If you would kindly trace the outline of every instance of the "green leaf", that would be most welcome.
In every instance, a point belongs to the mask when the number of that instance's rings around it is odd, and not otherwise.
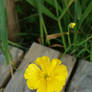
[[[51,5],[55,8],[56,8],[55,2],[52,0],[45,0],[47,3]],[[58,9],[62,12],[62,9],[58,3],[57,4]]]
[[[44,4],[38,1],[37,3],[37,0],[27,0],[27,2],[37,9],[37,11],[42,13],[46,15],[47,16],[48,16],[53,19],[56,20],[57,20],[56,16],[47,8],[43,5]]]
[[[60,16],[59,15],[59,19],[60,21],[68,10],[69,8],[72,4],[74,0],[70,0],[70,2],[68,4],[63,10]]]
[[[79,1],[77,0],[75,2],[75,18],[78,20],[80,20],[82,13],[82,9]]]

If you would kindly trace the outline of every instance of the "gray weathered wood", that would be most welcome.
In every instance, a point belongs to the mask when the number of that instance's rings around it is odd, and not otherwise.
[[[67,92],[92,92],[92,63],[88,62],[84,60],[80,60],[82,61],[79,61],[79,63],[76,73],[75,71],[75,75],[73,77],[69,86],[69,88]]]
[[[73,56],[69,55],[65,55],[62,59],[62,62],[67,66],[68,70],[68,78],[66,84],[67,84],[69,78],[74,67],[76,62],[76,60]],[[64,87],[62,92],[64,92],[65,88],[66,87]],[[66,86],[66,85],[65,84],[65,86]]]
[[[6,61],[4,56],[1,52],[0,50],[0,88],[4,86],[7,82],[10,76],[10,70],[9,65],[6,64]],[[15,47],[9,47],[12,58],[15,64],[19,63],[22,58],[23,54],[23,51]]]
[[[15,74],[14,73],[14,78],[11,79],[4,91],[5,92],[33,92],[35,91],[31,91],[27,88],[26,83],[24,79],[24,72],[27,67],[29,64],[34,62],[37,57],[45,56],[49,56],[51,58],[49,59],[56,58],[60,58],[60,54],[61,56],[60,52],[54,50],[46,47],[44,46],[38,45],[40,44],[33,43],[32,47],[31,47],[25,56],[22,63]],[[75,61],[72,56],[67,55],[67,57],[65,56],[62,61],[63,61],[64,64],[69,65],[68,67],[69,71],[69,74],[72,69],[75,63]]]

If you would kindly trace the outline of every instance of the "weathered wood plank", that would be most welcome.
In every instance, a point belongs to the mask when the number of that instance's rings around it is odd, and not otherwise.
[[[7,82],[10,76],[10,72],[9,65],[6,64],[6,61],[4,56],[0,51],[0,88],[4,86]],[[15,64],[18,64],[22,58],[23,54],[23,51],[15,47],[9,47],[12,58]]]
[[[79,60],[79,64],[74,76],[73,77],[69,86],[69,88],[67,92],[92,92],[92,63],[88,62],[84,60],[81,60],[80,62]]]
[[[68,78],[66,84],[67,84],[68,81],[70,77],[72,71],[75,65],[76,61],[76,60],[73,56],[69,55],[65,55],[62,59],[62,62],[67,66],[68,70],[68,75],[69,73]],[[65,88],[66,87],[64,87],[62,92],[64,92]],[[66,85],[65,85],[65,86],[66,86]]]
[[[60,54],[61,56],[60,52],[54,50],[46,47],[44,46],[42,46],[38,44],[34,43],[30,49],[25,56],[23,62],[22,63],[15,74],[14,73],[14,78],[11,79],[4,91],[5,92],[33,92],[35,91],[31,91],[27,88],[26,83],[24,79],[24,72],[27,67],[29,64],[34,62],[37,57],[45,56],[49,56],[51,58],[49,59],[56,58],[60,58]],[[74,67],[75,61],[72,56],[67,55],[67,58],[66,55],[63,59],[63,63],[67,65],[68,65],[69,72],[70,74],[70,70],[71,72],[73,65]]]

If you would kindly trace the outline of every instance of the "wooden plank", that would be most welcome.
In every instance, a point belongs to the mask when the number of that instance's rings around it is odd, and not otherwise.
[[[69,88],[67,92],[92,92],[92,63],[88,62],[84,60],[80,60],[82,61],[79,61],[79,64],[77,69],[73,77],[69,86]]]
[[[62,59],[63,63],[67,66],[69,75],[68,74],[68,78],[66,84],[68,84],[67,83],[69,79],[71,74],[76,62],[76,60],[73,56],[69,55],[65,55]],[[65,87],[64,87],[62,92],[65,92]],[[65,85],[65,86],[66,86],[66,85]]]
[[[5,92],[34,92],[36,91],[31,91],[27,88],[26,83],[24,79],[24,72],[27,67],[29,64],[34,62],[37,57],[45,56],[49,56],[51,58],[49,59],[56,58],[60,58],[60,54],[61,56],[60,52],[54,50],[46,47],[44,46],[38,45],[40,44],[33,43],[32,47],[31,47],[25,56],[22,63],[15,74],[14,73],[14,78],[12,78],[6,87],[4,91]],[[63,59],[63,63],[70,66],[68,66],[69,72],[70,74],[70,70],[71,72],[73,65],[74,67],[75,60],[70,56],[68,54],[66,58],[66,55]]]
[[[0,88],[6,85],[7,81],[8,81],[10,76],[10,72],[9,65],[6,64],[6,61],[4,56],[1,52],[0,50]],[[22,58],[23,54],[23,51],[15,47],[10,47],[12,46],[9,47],[12,58],[15,64],[18,64]]]

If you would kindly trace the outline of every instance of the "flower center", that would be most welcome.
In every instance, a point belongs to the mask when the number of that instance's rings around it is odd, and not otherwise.
[[[44,78],[46,79],[50,76],[48,74],[45,74]]]

